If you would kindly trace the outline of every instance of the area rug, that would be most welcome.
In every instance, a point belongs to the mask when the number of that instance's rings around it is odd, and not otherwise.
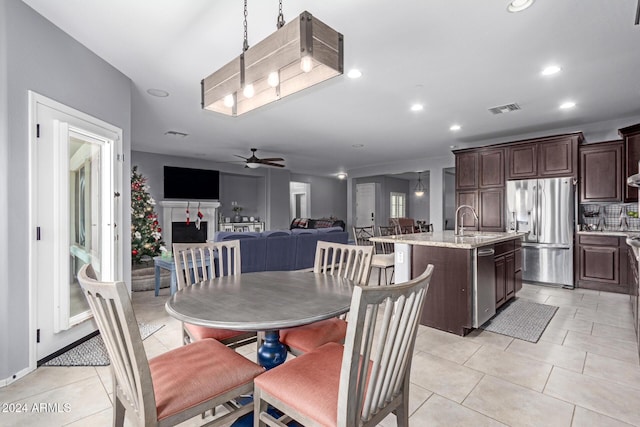
[[[557,311],[558,307],[538,303],[521,299],[516,299],[498,312],[494,317],[480,327],[485,330],[531,342],[536,343]]]
[[[40,366],[108,366],[110,362],[104,342],[99,334],[90,339],[81,343],[62,354],[44,363]],[[143,341],[165,325],[156,325],[139,322],[138,323]]]

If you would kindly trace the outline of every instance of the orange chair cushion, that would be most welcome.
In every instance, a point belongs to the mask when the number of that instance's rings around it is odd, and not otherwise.
[[[222,344],[212,339],[207,339],[188,344],[151,359],[149,363],[157,408],[157,416],[160,420],[178,413],[242,385],[249,383],[258,375],[264,372],[264,368],[254,363]]]
[[[329,319],[298,327],[280,331],[280,341],[287,346],[305,353],[313,350],[329,342],[343,343],[346,335],[347,321],[336,318]]]
[[[223,329],[212,328],[186,323],[185,322],[184,326],[188,331],[194,340],[200,340],[210,338],[220,341],[238,336],[248,332]]]
[[[254,383],[263,390],[289,405],[302,414],[317,421],[322,426],[336,426],[337,421],[338,394],[343,351],[343,346],[335,343],[328,343],[313,351],[300,356],[266,372],[254,379]]]

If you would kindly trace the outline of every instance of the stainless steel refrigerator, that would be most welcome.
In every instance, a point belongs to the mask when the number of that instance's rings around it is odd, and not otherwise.
[[[558,178],[507,181],[507,201],[506,224],[509,231],[527,232],[523,237],[522,252],[522,280],[526,281],[570,287],[574,287],[573,274],[573,240],[576,208],[575,203],[575,187],[572,177]]]

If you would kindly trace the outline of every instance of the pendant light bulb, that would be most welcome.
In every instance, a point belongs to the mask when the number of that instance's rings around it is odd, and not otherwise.
[[[269,73],[267,81],[270,87],[275,87],[279,85],[279,76],[277,71],[276,71]]]
[[[230,94],[224,97],[224,105],[229,108],[234,106],[234,100],[233,95]]]
[[[246,84],[243,90],[243,94],[246,98],[250,98],[254,96],[255,92],[254,89],[253,84]]]
[[[306,73],[308,73],[312,71],[313,67],[313,61],[311,57],[309,56],[303,56],[301,60],[301,70]]]

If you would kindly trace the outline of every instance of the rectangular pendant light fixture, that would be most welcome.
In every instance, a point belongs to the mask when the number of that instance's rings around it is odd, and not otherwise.
[[[343,73],[343,35],[334,30],[305,11],[296,18],[221,68],[201,81],[202,98],[202,108],[231,116],[237,116],[324,81]]]

